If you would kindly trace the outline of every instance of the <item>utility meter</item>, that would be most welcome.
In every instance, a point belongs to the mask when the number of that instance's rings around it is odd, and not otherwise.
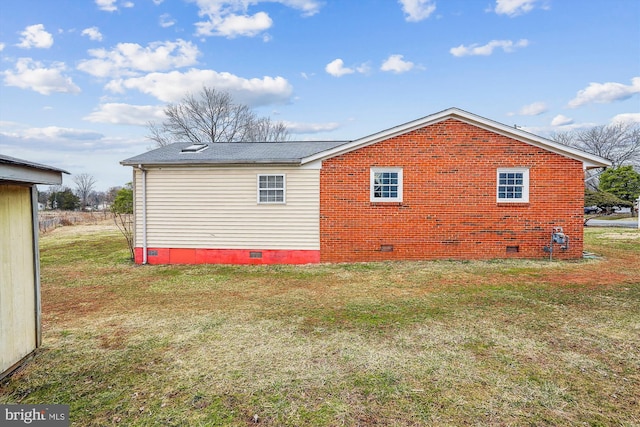
[[[559,244],[561,250],[565,251],[569,249],[569,237],[563,231],[562,227],[558,226],[559,227],[554,227],[552,232],[549,246],[544,246],[543,249],[545,252],[549,252],[551,261],[553,258],[554,244]]]
[[[563,231],[562,227],[554,227],[552,235],[552,241],[553,243],[564,244],[566,243],[567,238]]]

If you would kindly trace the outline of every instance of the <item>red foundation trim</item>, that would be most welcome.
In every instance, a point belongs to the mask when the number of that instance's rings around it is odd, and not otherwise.
[[[160,264],[307,264],[320,262],[320,250],[286,250],[220,249],[196,249],[174,248],[147,248],[147,263],[155,265]],[[135,262],[140,265],[143,261],[143,248],[137,247],[135,251]]]

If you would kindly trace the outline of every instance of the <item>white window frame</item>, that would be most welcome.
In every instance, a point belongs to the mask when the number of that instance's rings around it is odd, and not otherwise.
[[[529,203],[529,168],[498,168],[496,176],[496,199],[498,203]],[[522,187],[522,197],[518,198],[500,198],[500,174],[505,173],[522,173],[522,185],[514,185]]]
[[[375,167],[370,169],[370,201],[377,203],[399,203],[403,201],[403,169],[396,167]],[[397,173],[398,178],[397,189],[397,197],[375,197],[375,175],[379,173]]]
[[[267,204],[271,205],[276,204],[286,204],[286,174],[257,174],[257,204]],[[261,177],[282,177],[282,187],[266,188],[261,188]],[[282,201],[265,201],[261,200],[261,192],[271,190],[282,191]]]

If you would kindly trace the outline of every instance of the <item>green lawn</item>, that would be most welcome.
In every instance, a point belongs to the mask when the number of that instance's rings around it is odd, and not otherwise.
[[[44,344],[31,364],[0,386],[0,403],[69,403],[72,425],[173,426],[244,426],[257,424],[268,426],[551,425],[640,426],[640,230],[586,229],[586,249],[603,258],[575,262],[523,261],[451,261],[295,266],[133,266],[122,238],[114,231],[78,233],[53,232],[41,238]]]

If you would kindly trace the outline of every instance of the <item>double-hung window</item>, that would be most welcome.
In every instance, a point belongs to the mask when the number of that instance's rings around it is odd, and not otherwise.
[[[371,168],[370,177],[370,202],[402,202],[403,196],[403,173],[402,168]]]
[[[285,203],[285,175],[280,174],[278,175],[258,175],[258,203],[263,204],[281,204]]]
[[[497,171],[497,202],[506,202],[525,203],[529,202],[529,170],[526,168],[499,168]]]

